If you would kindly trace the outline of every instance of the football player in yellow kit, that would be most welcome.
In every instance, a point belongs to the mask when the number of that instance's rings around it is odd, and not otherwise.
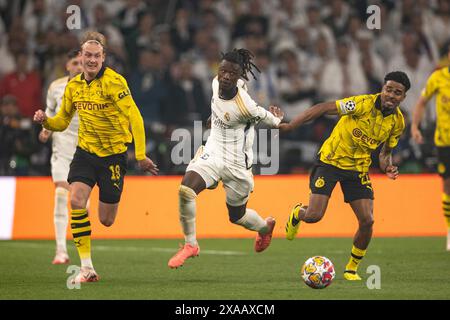
[[[102,224],[106,226],[111,226],[115,220],[123,187],[127,163],[127,144],[134,139],[136,160],[142,170],[157,174],[157,166],[145,155],[145,134],[143,120],[138,108],[131,96],[126,80],[119,74],[104,65],[105,57],[105,37],[97,32],[87,32],[81,44],[81,59],[84,71],[70,80],[66,87],[59,112],[53,117],[47,117],[43,110],[39,110],[35,113],[34,120],[43,125],[47,129],[53,131],[64,131],[77,110],[79,118],[78,145],[71,163],[68,178],[71,193],[70,200],[72,209],[71,216],[71,225],[74,241],[77,247],[81,262],[81,271],[73,282],[94,282],[100,280],[94,269],[91,258],[91,227],[86,205],[93,187],[97,184],[99,188],[99,217]]]
[[[423,144],[423,138],[419,129],[419,125],[421,121],[428,101],[436,94],[436,111],[437,117],[434,141],[438,151],[438,172],[443,180],[443,188],[442,201],[444,214],[448,228],[446,249],[450,252],[450,67],[444,67],[433,72],[429,78],[414,109],[411,130],[412,137],[416,143]],[[450,45],[447,52],[450,59]]]
[[[410,86],[410,81],[405,73],[398,71],[386,74],[381,93],[370,95],[359,95],[331,102],[320,103],[301,113],[289,123],[283,123],[278,126],[282,133],[293,129],[324,114],[339,115],[339,120],[328,139],[323,144],[319,152],[319,159],[310,176],[310,185],[311,193],[308,205],[297,204],[293,209],[286,225],[286,236],[290,241],[295,237],[301,221],[308,223],[316,223],[324,216],[331,194],[337,182],[340,182],[345,202],[350,204],[358,220],[359,227],[354,237],[350,260],[345,269],[344,276],[346,280],[362,280],[357,273],[358,266],[365,253],[372,237],[373,215],[373,190],[368,173],[371,162],[371,153],[383,144],[380,154],[380,168],[390,179],[396,179],[398,175],[398,168],[393,165],[391,152],[396,145],[405,127],[403,116],[398,106],[403,101]]]

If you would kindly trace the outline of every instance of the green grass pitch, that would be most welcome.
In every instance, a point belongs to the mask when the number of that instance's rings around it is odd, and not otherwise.
[[[253,250],[253,239],[200,239],[201,252],[198,258],[188,260],[181,269],[172,270],[167,267],[168,260],[177,249],[179,240],[93,240],[93,257],[94,265],[101,278],[99,283],[82,284],[80,289],[68,289],[66,283],[70,274],[66,272],[68,266],[54,266],[50,264],[54,251],[54,241],[0,241],[0,299],[119,299],[184,300],[196,299],[221,300],[235,299],[280,300],[331,299],[450,299],[450,252],[445,251],[445,239],[441,237],[420,238],[374,238],[360,267],[359,272],[364,281],[352,282],[344,280],[342,273],[348,258],[352,240],[348,238],[298,238],[293,241],[276,238],[266,252],[256,254]],[[324,255],[331,259],[336,269],[336,278],[329,288],[316,290],[307,287],[301,280],[299,270],[305,259],[315,255]],[[379,265],[381,274],[381,289],[368,289],[366,283],[371,274],[365,272],[370,265]],[[78,264],[79,260],[72,242],[68,241],[71,264]]]

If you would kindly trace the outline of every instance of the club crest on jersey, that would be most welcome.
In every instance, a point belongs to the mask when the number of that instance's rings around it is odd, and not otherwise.
[[[230,121],[230,116],[228,112],[227,111],[224,115],[224,117],[226,121]]]
[[[324,177],[318,177],[315,183],[315,187],[318,188],[322,188],[325,184],[325,182]]]
[[[356,106],[355,102],[353,100],[349,100],[344,103],[342,102],[340,102],[341,113],[344,114],[348,114],[346,113],[353,112],[355,110]]]

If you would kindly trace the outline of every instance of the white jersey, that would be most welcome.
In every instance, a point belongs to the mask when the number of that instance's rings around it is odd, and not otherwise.
[[[79,123],[77,114],[75,114],[70,123],[67,129],[61,132],[53,132],[52,136],[53,142],[52,144],[54,153],[58,151],[58,155],[71,160],[78,144],[78,129]],[[47,116],[52,117],[56,115],[59,111],[66,86],[69,80],[68,76],[53,81],[50,85],[47,94],[47,103],[46,112]]]
[[[219,83],[217,77],[212,82],[212,86],[213,94],[211,102],[211,132],[205,146],[205,151],[215,158],[223,160],[223,164],[241,167],[250,168],[253,161],[253,152],[252,148],[254,139],[254,125],[261,121],[273,127],[277,126],[281,120],[277,118],[271,113],[257,104],[249,95],[246,90],[245,82],[241,80],[238,81],[238,91],[235,97],[229,100],[224,100],[219,97]]]

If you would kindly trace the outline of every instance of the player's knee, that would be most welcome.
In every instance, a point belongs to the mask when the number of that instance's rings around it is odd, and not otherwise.
[[[77,193],[72,193],[74,194],[71,194],[70,202],[72,209],[83,209],[86,207],[86,203],[87,201],[82,195]]]
[[[243,210],[229,209],[228,208],[229,221],[232,223],[236,224],[236,222],[240,220],[245,214],[245,207]]]
[[[197,195],[193,189],[184,185],[180,185],[179,192],[178,191],[180,201],[193,201],[196,199]]]
[[[373,217],[366,217],[364,218],[359,220],[359,228],[362,229],[371,229],[373,227],[374,221]]]
[[[99,219],[101,220],[100,221],[104,226],[109,227],[113,225],[114,223],[114,218],[108,217],[103,217]]]

